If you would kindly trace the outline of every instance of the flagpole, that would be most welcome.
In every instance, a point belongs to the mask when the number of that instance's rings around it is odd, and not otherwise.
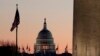
[[[16,56],[17,56],[18,52],[18,26],[20,22],[20,18],[18,8],[18,4],[16,4],[16,12],[14,21],[10,30],[12,32],[16,27]]]
[[[18,56],[18,26],[16,21],[16,56]],[[16,8],[18,9],[18,4],[16,4]],[[17,2],[18,2],[18,1],[17,0]]]
[[[18,24],[16,27],[16,56],[18,55]]]

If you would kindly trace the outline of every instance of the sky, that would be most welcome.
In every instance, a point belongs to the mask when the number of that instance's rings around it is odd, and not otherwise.
[[[65,52],[64,51],[64,50],[66,46],[67,45],[68,45],[68,49],[72,54],[72,37],[73,21],[73,0],[0,0],[0,40],[3,41],[15,42],[16,39],[15,35],[16,37],[15,32],[17,31],[10,32],[10,29],[14,20],[16,9],[16,5],[18,2],[18,7],[20,15],[20,22],[18,32],[18,44],[21,48],[22,47],[26,48],[27,44],[31,49],[31,52],[33,52],[33,48],[35,43],[36,43],[36,39],[40,30],[42,30],[43,26],[44,18],[48,19],[47,20],[47,26],[48,30],[50,30],[53,36],[56,47],[58,44],[59,48],[59,53]]]

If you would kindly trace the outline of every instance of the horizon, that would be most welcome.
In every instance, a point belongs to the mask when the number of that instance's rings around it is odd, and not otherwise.
[[[18,7],[19,12],[20,16],[20,21],[18,35],[18,42],[19,46],[26,48],[28,44],[28,46],[30,46],[32,54],[33,52],[33,47],[36,41],[36,39],[38,35],[39,32],[43,27],[44,18],[46,17],[47,21],[47,25],[48,31],[49,29],[52,34],[54,39],[54,42],[57,48],[57,44],[59,47],[59,53],[65,52],[64,51],[65,48],[67,44],[68,46],[68,50],[71,54],[72,52],[72,35],[73,31],[72,33],[73,27],[72,29],[73,25],[73,0],[62,0],[64,1],[57,0],[59,1],[51,0],[47,1],[45,0],[41,1],[37,0],[31,1],[32,0],[27,1],[21,0],[23,1],[17,1],[19,6]],[[10,32],[10,29],[12,25],[15,15],[16,9],[16,1],[10,0],[12,1],[8,1],[2,0],[0,2],[1,11],[0,9],[1,14],[0,12],[0,17],[2,21],[0,21],[1,22],[0,26],[1,24],[0,35],[1,33],[0,38],[0,42],[1,40],[6,41],[12,42],[14,43],[16,38],[15,35],[16,37],[15,32],[15,28],[13,32]]]

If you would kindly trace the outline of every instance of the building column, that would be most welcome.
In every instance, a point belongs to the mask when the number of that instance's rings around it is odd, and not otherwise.
[[[73,29],[73,56],[100,56],[100,0],[74,0],[74,14]]]

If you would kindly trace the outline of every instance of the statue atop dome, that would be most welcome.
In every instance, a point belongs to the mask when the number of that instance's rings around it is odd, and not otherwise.
[[[46,18],[44,18],[44,28],[42,28],[46,30],[47,29]]]

